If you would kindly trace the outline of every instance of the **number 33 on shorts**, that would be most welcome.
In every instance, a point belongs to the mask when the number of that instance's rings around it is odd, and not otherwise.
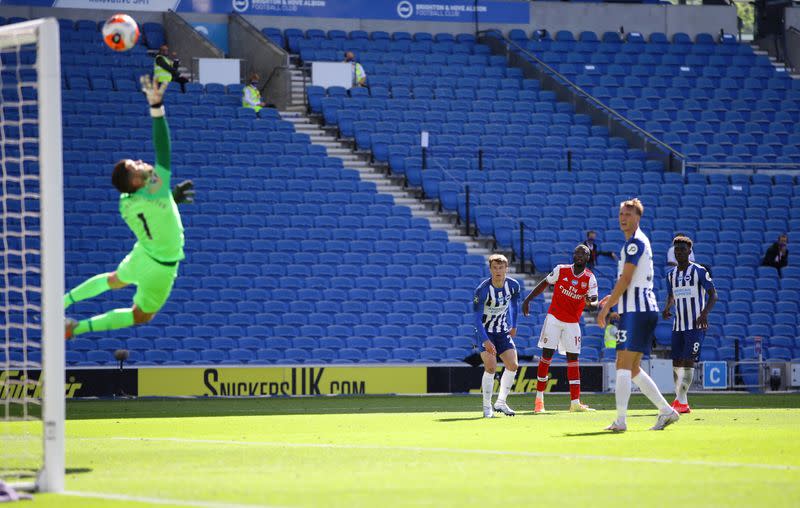
[[[616,336],[616,341],[619,343],[623,343],[627,341],[627,330],[618,330]]]

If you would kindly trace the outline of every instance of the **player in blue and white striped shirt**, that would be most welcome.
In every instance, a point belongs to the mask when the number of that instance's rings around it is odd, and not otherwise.
[[[498,353],[503,362],[504,370],[501,377],[499,393],[493,409],[513,417],[515,413],[508,405],[506,400],[515,377],[518,366],[517,352],[513,340],[516,334],[517,319],[519,310],[521,287],[518,281],[507,277],[508,261],[506,257],[500,254],[493,254],[488,258],[491,277],[482,281],[475,291],[473,301],[475,331],[474,340],[482,358],[485,370],[482,380],[483,406],[484,417],[489,418],[494,416],[491,403]]]
[[[693,379],[695,362],[699,359],[701,344],[708,326],[708,315],[717,300],[716,291],[710,274],[706,268],[688,260],[692,250],[692,240],[686,236],[677,236],[672,241],[677,264],[667,275],[668,298],[662,315],[664,319],[671,319],[670,307],[675,304],[675,317],[672,335],[672,353],[674,375],[676,390],[676,399],[671,406],[681,414],[691,412],[688,402],[687,394]]]
[[[656,424],[650,430],[662,430],[679,419],[679,415],[667,402],[650,376],[639,367],[643,354],[649,354],[658,317],[658,307],[653,291],[653,255],[649,240],[638,227],[644,208],[639,199],[634,198],[621,203],[619,209],[619,223],[627,241],[620,253],[617,282],[611,294],[600,300],[601,309],[597,318],[597,324],[604,329],[606,317],[613,306],[618,305],[620,320],[617,333],[615,394],[617,411],[617,419],[605,429],[620,433],[627,429],[626,420],[632,380],[660,411]]]

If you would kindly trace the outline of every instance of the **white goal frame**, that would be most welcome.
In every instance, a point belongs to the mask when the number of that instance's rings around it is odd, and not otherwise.
[[[60,492],[64,490],[65,467],[65,356],[63,296],[64,292],[64,232],[62,142],[61,81],[59,26],[55,18],[44,18],[0,27],[0,47],[16,46],[36,43],[36,58],[39,143],[40,227],[41,291],[42,362],[40,380],[42,384],[42,416],[43,462],[34,487],[41,492]]]

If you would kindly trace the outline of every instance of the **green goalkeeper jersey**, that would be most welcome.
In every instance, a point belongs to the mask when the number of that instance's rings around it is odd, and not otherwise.
[[[138,240],[137,244],[151,257],[157,261],[167,263],[179,261],[185,258],[183,250],[184,242],[184,230],[178,208],[173,198],[171,188],[171,150],[169,129],[165,117],[153,118],[153,141],[156,154],[156,160],[151,178],[148,184],[134,193],[128,194],[121,194],[119,206],[120,214]]]

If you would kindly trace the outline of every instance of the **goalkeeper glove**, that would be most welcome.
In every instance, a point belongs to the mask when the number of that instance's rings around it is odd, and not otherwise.
[[[194,202],[195,193],[192,180],[185,180],[176,185],[172,192],[173,198],[176,204],[185,203],[190,204]]]
[[[170,82],[164,82],[162,83],[156,80],[152,80],[149,75],[144,75],[140,77],[141,90],[145,95],[149,104],[153,108],[160,108],[163,104],[163,97],[169,83]]]

